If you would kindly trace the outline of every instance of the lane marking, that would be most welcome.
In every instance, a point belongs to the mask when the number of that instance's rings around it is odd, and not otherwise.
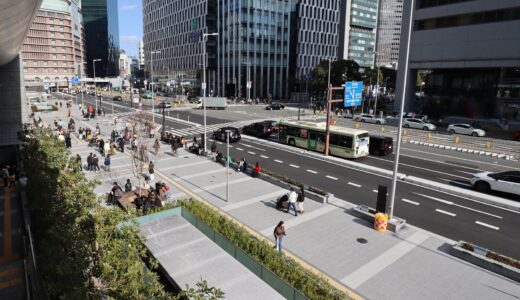
[[[311,170],[307,169],[307,172],[309,172],[313,174],[317,174],[318,172]]]
[[[378,190],[374,190],[376,189],[372,190],[374,193],[378,193]]]
[[[284,162],[276,159],[274,161],[278,163],[282,163],[281,164]]]
[[[216,142],[220,145],[223,145],[223,143],[218,141]]]
[[[440,199],[434,197],[421,194],[413,192],[416,194],[430,199],[444,203],[448,205],[449,205],[462,208],[468,210],[476,212],[482,214],[490,216],[495,218],[502,219],[504,218],[501,216],[479,210],[448,201]]]
[[[418,206],[420,205],[420,203],[413,201],[403,198],[404,199],[400,199],[405,202],[413,205]]]
[[[267,150],[263,149],[253,146],[243,143],[241,143],[241,145],[254,149],[265,152]]]
[[[499,227],[488,224],[483,222],[478,221],[474,222],[477,224],[491,229],[497,230],[501,229]]]
[[[270,157],[264,156],[266,155],[261,155],[262,158],[267,159]]]
[[[296,168],[301,168],[299,166],[292,164],[290,164],[291,167]]]
[[[331,176],[327,175],[326,177],[333,180],[338,180],[338,178]]]
[[[444,214],[454,217],[457,215],[454,213],[448,212],[443,210],[437,209],[434,211]]]
[[[361,188],[362,186],[358,184],[352,182],[348,182],[348,185],[355,186],[353,187]]]
[[[459,170],[454,170],[454,171],[465,174],[472,175],[476,173],[474,172],[470,172]]]
[[[428,198],[432,200],[440,202],[448,205],[452,205],[453,203],[453,202],[441,199],[435,197],[422,194],[418,193],[413,192],[415,193],[413,194],[416,194],[420,196]]]
[[[250,154],[255,155],[257,153],[249,151],[247,152]]]

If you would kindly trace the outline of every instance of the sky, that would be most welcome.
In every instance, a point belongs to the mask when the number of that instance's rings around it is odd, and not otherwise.
[[[119,23],[120,48],[124,50],[129,56],[137,56],[138,52],[138,41],[142,39],[142,33],[143,29],[142,20],[142,4],[141,0],[118,0],[118,9],[119,13],[118,17]]]

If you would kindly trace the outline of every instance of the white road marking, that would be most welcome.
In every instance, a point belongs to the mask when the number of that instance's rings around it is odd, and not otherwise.
[[[242,148],[237,148],[239,147],[235,148],[240,151],[244,151],[243,150]]]
[[[348,182],[349,185],[359,188],[363,187],[362,186],[358,184],[350,182]]]
[[[333,180],[338,180],[338,178],[331,176],[327,175],[326,177]]]
[[[263,149],[253,146],[243,143],[241,143],[241,145],[254,149],[265,152],[267,150]]]
[[[296,168],[301,168],[299,166],[292,164],[290,164],[291,167]]]
[[[270,158],[269,157],[262,155],[261,156],[262,158],[266,159]]]
[[[283,161],[277,160],[275,160],[277,159],[273,160],[278,163],[281,163],[282,165]]]
[[[216,142],[220,145],[223,145],[223,143],[218,141]]]
[[[499,227],[488,224],[483,222],[478,221],[474,222],[477,224],[491,229],[497,230],[501,229]]]
[[[437,209],[434,211],[444,214],[454,217],[457,215],[454,213],[448,212],[443,210]]]
[[[374,193],[378,193],[378,190],[374,190],[376,189],[372,190]]]
[[[420,203],[406,199],[403,198],[402,201],[404,201],[404,202],[412,204],[418,206],[420,205]]]
[[[459,170],[454,170],[457,172],[465,174],[472,175],[476,173],[474,172],[470,172]]]
[[[482,211],[469,207],[454,203],[453,202],[444,200],[430,196],[425,195],[417,193],[413,193],[415,194],[443,203],[444,203],[448,205],[459,207],[464,209],[472,211],[486,215],[496,218],[501,219],[504,217],[497,215]]]
[[[418,193],[414,193],[420,196],[428,198],[432,200],[440,202],[448,205],[452,205],[453,203],[453,202],[445,200],[430,196]]]
[[[311,170],[308,169],[307,172],[309,172],[313,174],[317,174],[318,172]]]
[[[250,154],[255,155],[257,153],[249,151],[247,152]]]

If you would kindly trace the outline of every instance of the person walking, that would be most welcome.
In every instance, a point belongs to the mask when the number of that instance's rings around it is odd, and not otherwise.
[[[304,210],[303,203],[305,199],[305,193],[303,185],[300,188],[300,189],[297,200],[298,204],[298,210],[302,215],[304,212]]]
[[[151,180],[154,180],[155,176],[154,175],[154,163],[151,161],[150,160],[148,171],[149,171],[149,175]]]
[[[261,170],[260,166],[258,162],[256,162],[254,167],[253,170],[252,176],[254,177],[258,177],[259,173],[260,175]]]
[[[101,135],[101,130],[99,124],[100,123],[96,123],[96,133],[97,135]]]
[[[113,199],[110,199],[109,204],[116,204],[121,197],[123,196],[123,192],[121,187],[119,186],[117,182],[114,182],[111,191],[111,198]]]
[[[243,172],[243,167],[245,159],[243,158],[242,158],[239,163],[238,168],[238,172]]]
[[[154,142],[153,149],[154,147],[154,155],[157,156],[158,154],[158,152],[160,148],[160,144],[159,139],[156,138]]]
[[[283,239],[286,234],[284,224],[283,220],[282,222],[281,220],[275,228],[273,233],[274,235],[276,247],[280,254],[281,252],[282,254],[282,245]]]
[[[103,154],[105,157],[110,154],[110,140],[106,141],[108,142],[104,142]]]
[[[126,183],[125,184],[125,192],[131,192],[132,190],[132,185],[130,179],[127,179]]]
[[[71,149],[71,138],[69,133],[68,133],[66,134],[65,135],[65,144],[67,149]]]
[[[100,171],[99,162],[99,157],[98,159],[97,155],[94,154],[93,159],[93,167],[94,171]]]
[[[92,171],[93,159],[93,155],[91,152],[87,157],[87,169],[88,171]]]
[[[82,159],[80,155],[78,153],[76,156],[76,162],[78,165],[78,170],[81,171],[83,170],[82,165]]]
[[[125,140],[124,138],[120,138],[119,141],[119,147],[121,152],[124,153],[125,144],[126,144]]]
[[[172,155],[176,157],[178,156],[178,143],[176,139],[174,139],[171,146],[172,148]]]
[[[105,171],[110,172],[110,166],[111,162],[110,155],[109,153],[105,158],[104,163],[105,167]]]
[[[105,155],[103,154],[104,152],[105,141],[102,139],[100,139],[99,144],[99,152],[101,155]]]
[[[286,213],[289,213],[290,210],[293,209],[295,213],[295,215],[296,217],[298,212],[296,207],[297,197],[298,197],[296,192],[295,192],[293,188],[291,188],[289,193],[288,206]]]

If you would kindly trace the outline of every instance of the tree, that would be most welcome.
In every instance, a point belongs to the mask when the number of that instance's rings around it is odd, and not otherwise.
[[[362,79],[361,73],[359,71],[359,65],[353,60],[339,60],[331,63],[331,68],[330,81],[333,86],[340,86],[348,81],[358,81]],[[327,88],[329,65],[329,60],[323,60],[312,70],[312,79],[310,82],[310,87],[311,93],[315,96],[321,96],[325,97]]]
[[[148,156],[148,152],[150,144],[150,139],[146,136],[145,129],[145,124],[146,120],[144,112],[138,112],[131,117],[131,128],[133,136],[137,143],[137,149],[132,150],[131,155],[131,169],[134,176],[138,181],[138,186],[140,195],[141,195],[140,188],[142,185],[142,179],[147,167],[149,159]]]
[[[196,285],[198,289],[191,288],[186,284],[186,289],[180,292],[177,298],[178,300],[186,298],[192,300],[213,300],[220,299],[224,298],[225,293],[219,289],[214,287],[209,287],[207,281],[202,279]]]

